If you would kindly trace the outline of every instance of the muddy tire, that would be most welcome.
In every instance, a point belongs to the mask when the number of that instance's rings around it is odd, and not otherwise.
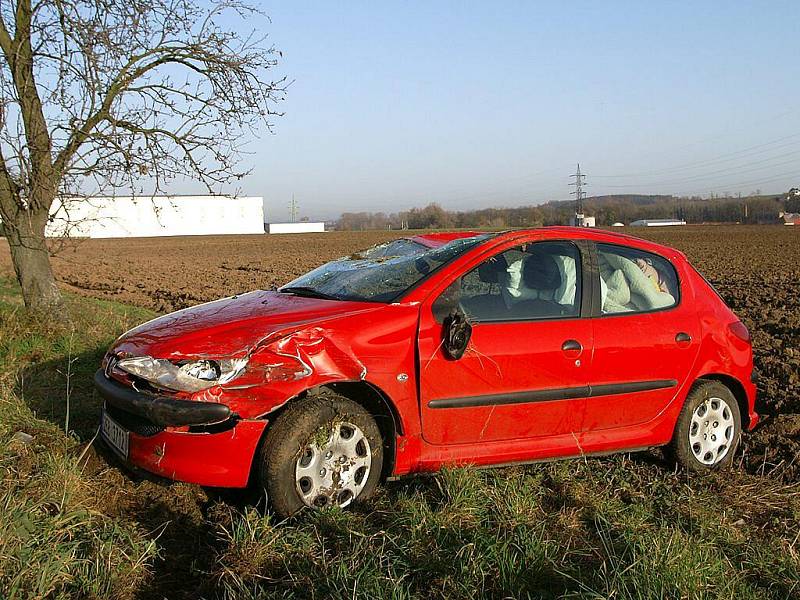
[[[707,380],[696,384],[690,392],[679,415],[672,440],[666,448],[666,456],[689,470],[699,472],[724,469],[731,465],[740,440],[742,420],[738,403],[731,390],[720,382]]]
[[[360,405],[331,391],[318,396],[305,398],[291,403],[274,423],[270,425],[258,459],[258,483],[265,492],[272,508],[280,517],[290,517],[305,508],[316,509],[337,505],[344,507],[368,497],[375,491],[381,477],[383,462],[383,441],[375,419]]]

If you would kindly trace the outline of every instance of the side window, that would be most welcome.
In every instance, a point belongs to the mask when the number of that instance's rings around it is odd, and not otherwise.
[[[611,314],[629,312],[647,312],[671,307],[676,305],[679,299],[679,285],[676,271],[669,261],[657,255],[631,248],[608,244],[597,244],[601,286],[601,310],[603,314]]]
[[[581,291],[581,262],[579,249],[571,242],[539,242],[523,245],[493,256],[455,281],[440,296],[434,303],[432,311],[439,322],[458,306],[472,321],[507,321],[578,317],[580,313]]]

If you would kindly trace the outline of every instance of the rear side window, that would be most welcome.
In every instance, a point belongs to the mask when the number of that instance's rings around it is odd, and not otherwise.
[[[672,264],[664,258],[654,254],[631,248],[609,244],[597,244],[601,289],[601,314],[635,313],[648,312],[665,309],[678,305],[680,289],[677,274]]]

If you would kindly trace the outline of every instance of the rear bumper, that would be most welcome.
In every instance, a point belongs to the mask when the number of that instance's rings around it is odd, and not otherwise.
[[[247,486],[254,457],[267,422],[263,420],[241,420],[228,430],[216,433],[196,433],[165,430],[151,436],[145,436],[132,432],[128,433],[129,448],[127,457],[123,456],[110,444],[106,444],[122,462],[129,466],[163,478],[211,487],[243,488]]]
[[[760,418],[759,414],[755,410],[755,403],[757,392],[757,387],[752,377],[751,376],[751,381],[744,382],[744,386],[748,401],[747,430],[752,431],[759,422]],[[757,375],[755,380],[757,381]]]

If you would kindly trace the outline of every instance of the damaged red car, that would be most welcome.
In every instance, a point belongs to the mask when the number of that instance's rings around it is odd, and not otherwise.
[[[123,334],[110,348],[94,381],[104,401],[101,437],[127,465],[170,479],[222,487],[259,486],[279,515],[291,515],[306,507],[346,506],[371,494],[384,479],[455,464],[498,465],[666,446],[669,455],[691,470],[719,469],[731,463],[742,431],[756,425],[752,353],[748,330],[680,251],[624,235],[588,229],[556,227],[499,233],[439,233],[400,239],[323,265],[275,291],[255,291],[164,315]]]

